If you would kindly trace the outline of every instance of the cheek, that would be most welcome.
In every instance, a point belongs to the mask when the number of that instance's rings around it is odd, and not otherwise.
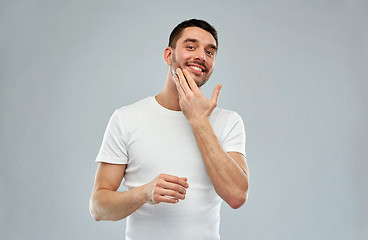
[[[172,58],[172,63],[174,63],[180,65],[182,64],[182,57],[180,56],[183,56],[179,53],[180,54],[174,54]]]
[[[182,52],[178,52],[177,59],[179,61],[183,61],[190,60],[192,57],[193,59],[193,57],[190,52],[184,51],[180,51]]]
[[[210,63],[209,61],[207,66],[210,71],[211,72],[212,72],[215,64],[214,65],[214,61],[210,61]]]

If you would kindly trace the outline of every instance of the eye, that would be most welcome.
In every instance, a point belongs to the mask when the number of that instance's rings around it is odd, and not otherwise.
[[[207,54],[211,56],[214,56],[214,53],[211,51],[206,51],[206,55]]]
[[[187,46],[187,49],[192,50],[196,49],[193,47],[195,46]]]

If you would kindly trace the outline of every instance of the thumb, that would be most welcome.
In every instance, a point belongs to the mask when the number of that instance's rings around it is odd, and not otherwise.
[[[213,92],[211,99],[212,102],[216,104],[217,107],[218,97],[222,88],[222,85],[220,84],[216,86]]]

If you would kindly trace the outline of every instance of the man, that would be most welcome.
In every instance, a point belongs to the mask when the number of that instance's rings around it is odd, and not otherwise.
[[[164,51],[164,59],[169,67],[164,88],[157,96],[144,99],[134,104],[116,110],[109,121],[99,153],[96,160],[99,164],[90,203],[90,211],[96,220],[118,220],[128,217],[127,222],[126,239],[219,239],[220,204],[223,200],[233,208],[238,208],[246,202],[248,190],[248,169],[245,157],[245,134],[242,120],[238,114],[224,109],[216,108],[221,85],[215,88],[211,99],[207,99],[201,92],[201,86],[207,82],[213,71],[218,46],[217,31],[205,21],[193,19],[180,23],[171,33],[168,46]],[[117,192],[123,178],[127,191]]]

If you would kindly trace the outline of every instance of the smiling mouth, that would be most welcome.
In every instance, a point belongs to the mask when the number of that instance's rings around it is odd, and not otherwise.
[[[191,65],[187,65],[190,69],[195,70],[193,72],[201,75],[204,74],[205,70],[197,66]]]

